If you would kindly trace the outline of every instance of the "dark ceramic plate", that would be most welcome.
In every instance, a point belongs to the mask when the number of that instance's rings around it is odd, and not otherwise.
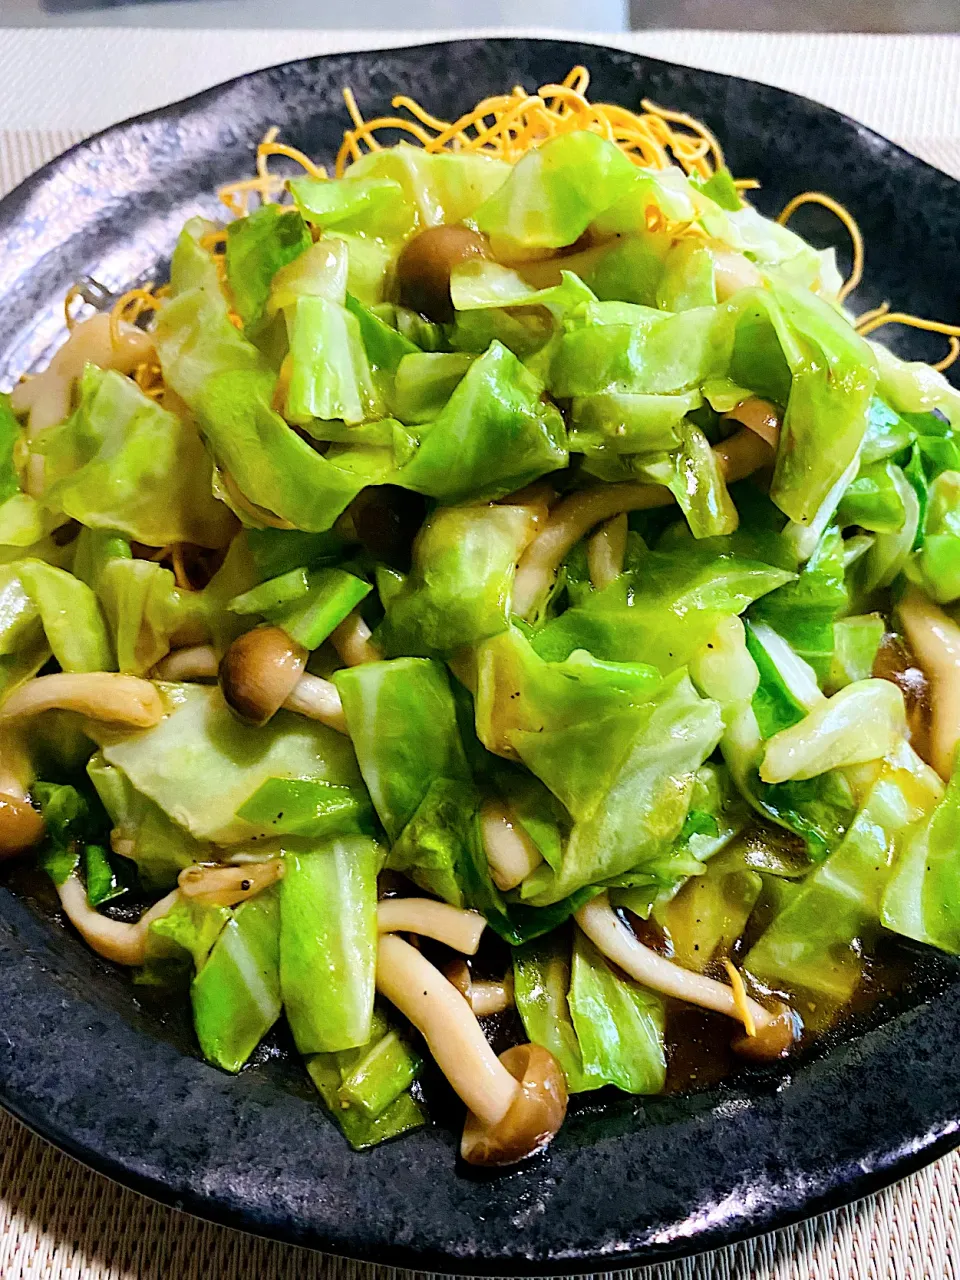
[[[910,987],[816,1056],[773,1073],[750,1073],[706,1092],[660,1099],[595,1101],[574,1112],[547,1156],[528,1168],[494,1180],[472,1177],[456,1165],[454,1119],[361,1156],[350,1153],[297,1066],[277,1047],[235,1079],[199,1062],[185,1018],[157,1015],[126,977],[99,962],[22,890],[0,889],[0,1102],[63,1149],[141,1192],[215,1220],[343,1254],[440,1270],[499,1273],[585,1271],[679,1256],[778,1226],[874,1191],[960,1141],[960,977],[947,963],[924,962]],[[914,313],[955,317],[960,299],[960,185],[852,121],[813,103],[764,86],[592,46],[523,40],[485,40],[305,60],[251,75],[106,132],[50,164],[0,203],[0,378],[5,386],[39,362],[62,337],[62,296],[85,273],[116,289],[157,274],[189,214],[216,212],[216,185],[250,172],[256,143],[270,125],[279,124],[283,138],[321,160],[333,158],[345,121],[340,88],[349,83],[366,113],[378,114],[400,88],[441,114],[457,114],[487,94],[557,80],[577,61],[591,67],[595,97],[636,107],[642,95],[702,117],[723,139],[733,171],[762,180],[758,204],[771,213],[804,188],[826,190],[853,209],[867,238],[867,281],[856,300],[864,309],[887,297]],[[838,232],[827,215],[812,214],[798,227],[820,244]],[[935,360],[942,351],[927,335],[905,334],[906,353]]]

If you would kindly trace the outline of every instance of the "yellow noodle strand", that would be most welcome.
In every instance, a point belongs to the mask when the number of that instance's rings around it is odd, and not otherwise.
[[[960,326],[918,317],[905,313],[877,308],[874,313],[866,313],[866,317],[860,317],[856,327],[861,336],[866,337],[884,325],[897,324],[923,331],[939,334],[948,337],[950,349],[948,355],[932,367],[940,371],[950,367],[960,355]]]
[[[864,265],[864,244],[862,234],[857,223],[846,208],[827,194],[815,191],[806,191],[796,196],[786,205],[777,218],[778,223],[785,226],[796,210],[806,204],[817,204],[828,209],[842,222],[850,237],[853,249],[853,263],[851,272],[838,293],[838,300],[843,301],[862,281]]]
[[[746,1034],[750,1037],[755,1037],[757,1033],[756,1024],[750,1009],[746,991],[742,976],[729,959],[724,959],[724,965],[730,980],[734,1004],[738,1015],[743,1023]]]

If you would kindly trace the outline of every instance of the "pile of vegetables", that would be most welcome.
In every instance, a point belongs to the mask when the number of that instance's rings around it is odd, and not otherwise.
[[[286,197],[219,228],[197,218],[186,224],[148,321],[98,315],[79,321],[47,370],[18,385],[0,413],[0,857],[33,851],[56,885],[65,914],[98,953],[135,969],[136,980],[190,993],[199,1045],[210,1063],[238,1072],[283,1013],[317,1088],[351,1144],[367,1147],[425,1122],[420,1073],[428,1049],[467,1104],[466,1159],[507,1164],[540,1149],[561,1124],[568,1095],[611,1085],[641,1095],[664,1088],[672,1001],[692,1002],[727,1018],[738,1052],[770,1060],[833,1021],[854,997],[882,930],[960,954],[960,794],[953,770],[960,711],[960,395],[931,367],[904,363],[859,335],[841,305],[834,257],[757,214],[722,169],[709,178],[639,167],[597,133],[570,132],[529,151],[516,163],[401,144],[365,155],[340,178],[293,177]],[[477,1020],[515,1004],[527,1040],[496,1059]],[[485,929],[505,943],[486,967],[474,962]]]

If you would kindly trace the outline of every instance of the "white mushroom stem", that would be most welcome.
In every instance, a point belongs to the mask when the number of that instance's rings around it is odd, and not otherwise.
[[[129,374],[153,353],[153,340],[150,334],[122,321],[116,330],[119,341],[114,343],[109,314],[96,315],[75,325],[67,341],[59,348],[45,371],[18,384],[11,396],[12,409],[18,414],[29,413],[29,433],[31,437],[64,421],[70,412],[72,387],[87,363]]]
[[[540,851],[522,828],[514,822],[506,806],[498,800],[487,800],[481,808],[481,833],[487,860],[493,880],[501,891],[507,891],[517,886],[543,861]]]
[[[180,897],[180,890],[175,890],[159,901],[135,923],[117,921],[101,914],[89,905],[85,888],[77,874],[73,872],[57,889],[64,913],[91,948],[99,955],[120,964],[134,966],[144,964],[147,936],[150,924],[166,914]]]
[[[647,987],[678,999],[728,1016],[742,1022],[742,1007],[731,987],[705,976],[691,972],[664,958],[640,943],[612,909],[607,893],[603,893],[576,912],[577,923],[598,949],[630,976]],[[752,1017],[757,1029],[765,1028],[775,1017],[756,1001],[747,998],[743,1003]]]
[[[184,898],[207,904],[231,907],[248,900],[282,878],[284,871],[284,864],[281,858],[275,858],[262,862],[252,862],[239,866],[214,866],[198,864],[185,868],[178,877],[178,886]]]
[[[334,684],[320,677],[305,672],[283,703],[284,708],[325,724],[346,736],[349,732],[339,693]]]
[[[420,952],[397,936],[389,934],[380,938],[376,982],[378,989],[424,1036],[431,1053],[451,1085],[472,1113],[489,1127],[501,1121],[520,1094],[520,1086],[493,1053],[474,1014],[461,994]]]
[[[512,1006],[515,1000],[514,978],[511,972],[507,972],[503,978],[498,980],[482,980],[474,981],[467,962],[461,957],[455,957],[444,966],[443,972],[448,981],[455,987],[468,1002],[473,1012],[478,1018],[500,1012]]]
[[[478,1017],[489,1016],[511,1007],[514,1003],[514,985],[512,975],[508,974],[501,980],[486,980],[472,981],[469,990],[469,1002],[474,1013]]]
[[[216,679],[218,675],[219,660],[213,646],[204,644],[184,648],[172,651],[158,663],[152,671],[156,679],[168,681],[189,681],[205,679]]]
[[[381,660],[383,656],[379,649],[372,642],[370,629],[358,612],[354,611],[332,632],[330,638],[337,652],[344,663],[349,666],[354,666]]]
[[[467,911],[433,899],[408,897],[383,899],[378,905],[378,929],[381,934],[405,932],[433,938],[466,955],[475,955],[486,923],[483,916],[474,911]]]
[[[607,587],[622,573],[626,552],[628,528],[628,519],[624,512],[605,523],[590,537],[587,548],[587,558],[589,574],[592,586],[599,591]]]
[[[658,485],[627,482],[606,484],[572,494],[552,509],[547,525],[526,550],[518,565],[513,592],[514,612],[523,617],[528,616],[548,589],[555,573],[570,550],[595,526],[621,513],[671,505],[676,501],[668,488]],[[773,452],[768,444],[747,427],[713,448],[728,483],[741,479],[773,460]]]
[[[898,612],[908,641],[920,665],[931,683],[931,763],[944,780],[949,780],[952,773],[957,744],[960,739],[960,627],[916,588],[911,588],[900,601]]]
[[[148,728],[158,723],[164,715],[164,707],[158,691],[152,683],[141,678],[115,673],[96,672],[92,673],[59,673],[35,678],[13,692],[0,709],[0,721],[34,715],[52,709],[71,710],[101,722],[136,728]]]
[[[781,423],[781,419],[777,407],[770,402],[757,397],[751,397],[739,404],[724,416],[726,420],[738,422],[755,433],[774,449],[778,446]]]

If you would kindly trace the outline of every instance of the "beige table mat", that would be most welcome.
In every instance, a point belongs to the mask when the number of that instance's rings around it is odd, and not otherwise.
[[[404,1273],[333,1260],[196,1221],[130,1193],[58,1153],[0,1111],[0,1280],[382,1280]],[[139,110],[156,106],[257,66],[311,53],[412,42],[411,33],[224,32],[0,31],[0,193],[87,133]],[[761,79],[800,91],[856,116],[948,172],[960,177],[960,37],[789,36],[659,32],[609,40],[657,56]],[[640,1280],[960,1280],[960,1155],[952,1155],[876,1197],[779,1233],[692,1260],[634,1273]]]

